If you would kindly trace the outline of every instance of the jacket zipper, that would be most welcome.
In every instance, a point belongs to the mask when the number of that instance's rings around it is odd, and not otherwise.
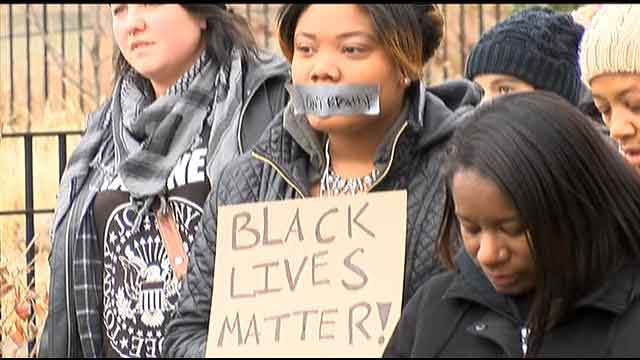
[[[382,182],[382,181],[387,175],[391,168],[395,155],[395,150],[400,137],[408,125],[408,124],[409,123],[405,122],[399,131],[394,140],[393,144],[389,163],[386,168],[382,175],[377,179],[377,181],[372,184],[368,191],[370,191],[377,185]]]
[[[285,171],[278,166],[272,161],[265,156],[255,151],[252,151],[252,156],[257,159],[266,163],[275,169],[278,174],[302,197],[300,198],[305,198],[303,192],[294,183],[291,179],[285,172]],[[390,160],[385,170],[381,176],[371,187],[369,191],[382,181],[387,175],[392,165],[398,140],[406,128],[408,124],[406,121],[396,136],[393,143]]]
[[[520,330],[521,334],[521,343],[523,354],[523,358],[527,356],[528,345],[530,332],[530,329],[525,326],[527,325],[523,325]]]
[[[243,150],[242,138],[241,136],[242,132],[242,128],[244,116],[244,114],[252,97],[254,96],[257,91],[258,88],[263,85],[260,84],[253,89],[251,91],[248,95],[245,102],[243,104],[242,110],[241,110],[238,128],[237,135],[237,141],[239,154],[242,154],[244,149]],[[243,91],[243,97],[244,95],[244,88]]]
[[[69,289],[69,240],[70,224],[73,218],[73,212],[78,202],[74,202],[71,207],[69,214],[69,219],[67,223],[65,238],[65,285],[66,299],[67,321],[67,357],[71,357],[71,320],[70,297],[71,295]],[[73,194],[75,190],[75,183],[72,179],[71,194]]]

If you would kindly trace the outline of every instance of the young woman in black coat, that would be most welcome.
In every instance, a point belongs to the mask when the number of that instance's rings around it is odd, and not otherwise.
[[[439,255],[452,271],[434,277],[421,287],[406,307],[385,352],[385,356],[476,356],[483,357],[562,356],[640,356],[640,223],[640,179],[620,154],[608,146],[595,128],[577,109],[553,93],[536,91],[503,96],[480,106],[470,113],[449,147],[445,171],[447,190],[445,218],[440,231]]]

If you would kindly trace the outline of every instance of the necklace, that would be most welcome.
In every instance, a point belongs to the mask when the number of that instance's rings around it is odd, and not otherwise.
[[[331,196],[343,194],[348,194],[353,195],[368,191],[369,189],[377,179],[379,175],[379,171],[374,167],[370,174],[357,178],[350,178],[346,179],[335,173],[335,172],[331,167],[331,162],[329,152],[329,141],[327,140],[325,147],[326,164],[320,183],[320,196]]]

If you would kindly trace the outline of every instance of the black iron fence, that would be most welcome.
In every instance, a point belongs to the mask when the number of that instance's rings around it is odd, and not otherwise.
[[[111,65],[113,50],[113,42],[111,34],[111,21],[108,6],[98,4],[1,4],[0,9],[0,87],[0,94],[3,100],[0,104],[0,110],[10,114],[9,120],[12,124],[16,122],[16,116],[22,116],[30,122],[39,115],[48,100],[52,97],[65,101],[69,98],[78,103],[82,111],[94,108],[111,90]],[[228,6],[235,12],[248,19],[261,46],[273,49],[272,33],[270,25],[279,6],[275,4],[234,4]]]
[[[89,110],[109,93],[112,41],[110,35],[110,18],[104,5],[62,4],[49,5],[45,4],[24,5],[4,4],[0,6],[0,23],[9,26],[0,30],[2,92],[0,96],[0,115],[3,121],[16,122],[16,113],[20,107],[25,110],[30,122],[36,109],[52,96],[59,98],[76,97],[83,112]],[[446,25],[446,33],[441,46],[425,70],[426,81],[435,83],[461,74],[464,69],[464,61],[470,48],[484,31],[502,19],[508,11],[509,5],[501,4],[447,4],[441,6]],[[24,240],[27,245],[34,237],[34,215],[52,213],[52,208],[34,208],[34,162],[33,139],[44,137],[56,139],[58,156],[58,174],[61,178],[67,159],[67,137],[80,135],[82,131],[61,131],[57,132],[20,132],[1,134],[2,139],[20,139],[23,143],[25,180],[23,209],[0,209],[0,216],[25,216]],[[228,7],[245,17],[251,25],[255,36],[261,46],[277,51],[277,42],[273,40],[273,20],[279,4],[233,4]],[[26,264],[32,264],[34,257],[34,247],[27,247]],[[33,288],[35,271],[32,267],[27,274],[27,284]],[[30,355],[34,345],[31,341],[27,347]],[[32,310],[30,321],[36,322]],[[87,99],[92,100],[91,108],[86,103]]]
[[[2,63],[3,92],[9,92],[8,100],[9,112],[13,114],[18,106],[24,106],[29,114],[34,110],[34,103],[41,103],[52,95],[52,87],[60,87],[54,91],[62,98],[66,99],[70,80],[78,89],[84,89],[86,80],[83,66],[87,57],[84,33],[92,30],[92,26],[85,19],[90,16],[95,6],[78,4],[70,5],[57,4],[53,5],[43,4],[6,4],[0,6],[1,23],[9,25],[0,31],[0,45],[4,56],[9,58]],[[84,100],[80,96],[79,101],[84,109]],[[70,69],[76,70],[72,75]],[[69,46],[72,41],[74,46]]]
[[[2,4],[0,8],[0,68],[0,74],[3,80],[0,92],[4,103],[0,107],[13,116],[19,111],[30,120],[33,113],[35,117],[50,97],[65,99],[70,97],[77,101],[83,111],[94,107],[109,94],[111,86],[111,62],[113,50],[110,15],[107,5],[93,4]],[[492,26],[510,11],[511,5],[505,4],[441,4],[440,7],[446,19],[446,35],[440,49],[425,71],[428,81],[436,82],[459,75],[463,71],[465,55],[482,32]],[[228,8],[247,19],[259,44],[275,51],[279,51],[273,37],[274,19],[280,4],[231,4]]]
[[[35,291],[35,281],[34,246],[29,242],[33,241],[35,234],[35,215],[53,213],[54,208],[36,208],[34,205],[34,194],[36,190],[34,186],[34,162],[35,156],[33,143],[35,138],[53,138],[57,140],[58,166],[58,181],[60,180],[66,165],[67,157],[67,141],[68,137],[81,135],[83,131],[61,131],[57,132],[18,133],[4,134],[2,136],[3,141],[20,141],[23,143],[24,163],[24,209],[4,209],[0,208],[0,217],[5,216],[23,216],[26,224],[25,229],[26,264],[32,264],[32,266],[28,266],[26,274],[29,290]],[[29,322],[35,324],[35,312],[33,308],[33,304],[30,304],[31,308]],[[31,354],[35,343],[31,340],[28,344],[28,353]],[[0,330],[0,346],[2,343],[2,333]],[[2,313],[0,310],[0,321],[2,317]],[[0,355],[2,355],[2,350],[0,347]]]

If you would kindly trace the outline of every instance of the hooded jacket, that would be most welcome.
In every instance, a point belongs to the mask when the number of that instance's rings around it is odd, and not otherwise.
[[[303,116],[294,116],[291,102],[282,115],[274,119],[252,152],[244,155],[226,166],[212,190],[203,210],[203,225],[193,246],[188,267],[188,271],[177,308],[178,314],[169,324],[164,346],[164,357],[201,357],[205,355],[208,326],[211,304],[216,245],[217,207],[226,205],[255,202],[302,198],[310,196],[311,185],[319,181],[325,164],[324,139],[310,127]],[[404,304],[423,282],[443,270],[437,263],[434,252],[436,238],[444,207],[444,184],[440,173],[444,145],[457,126],[457,112],[463,112],[479,102],[480,94],[477,88],[467,80],[457,80],[428,88],[417,82],[410,88],[404,110],[377,150],[374,165],[382,174],[370,190],[377,191],[406,189],[407,194],[406,254],[403,299]]]
[[[94,166],[98,155],[98,146],[87,146],[88,143],[105,141],[105,134],[111,134],[111,121],[107,124],[103,123],[104,115],[110,108],[110,98],[98,109],[88,116],[86,131],[72,157],[60,183],[54,219],[51,229],[52,247],[49,256],[50,276],[48,314],[40,341],[38,357],[82,357],[83,353],[78,331],[77,318],[73,289],[74,282],[73,261],[79,234],[80,221],[86,213],[97,191],[89,186],[93,177],[105,176],[100,168]],[[248,59],[243,70],[243,91],[242,108],[237,117],[230,120],[231,126],[226,129],[215,129],[223,134],[219,136],[211,136],[206,156],[206,173],[209,182],[213,184],[222,165],[252,148],[268,123],[275,115],[282,112],[287,97],[283,86],[289,78],[289,65],[282,58],[262,52],[259,61]],[[79,153],[77,148],[91,148],[93,153]],[[100,278],[103,274],[88,274]]]
[[[455,258],[458,270],[435,276],[420,289],[405,308],[384,353],[385,357],[521,357],[526,354],[527,344],[524,328],[526,313],[519,300],[497,293],[482,272],[464,250]],[[640,265],[628,265],[611,275],[605,284],[578,302],[573,316],[554,327],[544,335],[541,347],[535,356],[546,357],[638,357],[640,353],[638,334],[640,330]]]

